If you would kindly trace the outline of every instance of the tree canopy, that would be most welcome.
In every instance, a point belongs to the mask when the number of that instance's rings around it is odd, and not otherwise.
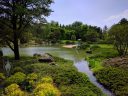
[[[1,40],[4,40],[9,47],[13,50],[15,57],[16,60],[20,59],[19,50],[19,44],[18,46],[19,39],[21,35],[25,30],[27,26],[28,26],[34,22],[34,23],[45,22],[45,16],[49,16],[52,11],[50,8],[50,4],[53,3],[53,0],[0,0],[0,30],[0,34]]]
[[[120,56],[121,55],[126,55],[127,54],[128,46],[128,21],[126,19],[122,19],[118,24],[113,25],[109,31],[109,33],[114,42],[114,44]]]

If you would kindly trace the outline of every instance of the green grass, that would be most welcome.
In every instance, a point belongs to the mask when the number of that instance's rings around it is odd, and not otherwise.
[[[86,58],[89,62],[89,64],[90,68],[94,71],[97,71],[103,68],[102,62],[104,62],[102,61],[108,58],[112,58],[118,56],[118,54],[116,50],[114,49],[112,45],[108,44],[99,44],[95,45],[97,44],[93,45],[95,44],[91,45],[92,46],[99,46],[99,48],[97,48],[91,52],[93,53],[91,54],[87,54]]]
[[[101,59],[90,59],[88,60],[89,62],[89,66],[92,70],[94,72],[99,70],[103,68],[102,61]]]

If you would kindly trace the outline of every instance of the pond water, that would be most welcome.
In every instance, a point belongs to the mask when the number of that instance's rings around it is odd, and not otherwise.
[[[78,70],[79,71],[85,73],[86,73],[86,74],[92,83],[101,89],[103,93],[104,93],[108,96],[113,96],[111,92],[103,87],[100,83],[98,83],[94,75],[93,76],[93,72],[89,69],[88,63],[89,62],[85,61],[84,57],[85,59],[85,55],[84,51],[82,51],[74,49],[69,49],[58,47],[30,47],[28,48],[20,48],[20,54],[24,55],[33,56],[34,53],[38,53],[42,54],[45,53],[49,53],[55,56],[56,56],[66,59],[74,61],[74,65]],[[2,50],[5,56],[6,55],[13,55],[13,52],[8,48],[2,48]]]

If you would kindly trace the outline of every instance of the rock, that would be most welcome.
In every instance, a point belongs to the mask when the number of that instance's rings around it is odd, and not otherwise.
[[[48,53],[42,54],[35,53],[33,56],[38,58],[38,61],[41,62],[53,62],[54,60],[51,54]]]

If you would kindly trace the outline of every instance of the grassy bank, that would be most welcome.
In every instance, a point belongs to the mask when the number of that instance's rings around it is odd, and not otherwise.
[[[128,62],[127,63],[128,59],[126,56],[124,59],[123,59],[119,57],[117,57],[118,55],[116,49],[115,51],[112,45],[105,45],[99,44],[101,45],[97,45],[95,46],[99,46],[93,50],[92,54],[88,54],[87,57],[88,62],[89,60],[90,65],[89,65],[90,67],[93,71],[98,81],[111,91],[117,96],[128,96],[128,72],[127,68]],[[96,45],[91,45],[94,46]]]
[[[47,92],[56,92],[54,93],[48,93],[50,94],[60,94],[58,95],[39,95],[42,96],[60,96],[61,93],[61,96],[103,96],[102,92],[95,86],[91,83],[85,74],[78,72],[76,68],[73,66],[73,62],[69,61],[56,57],[54,57],[55,65],[54,65],[47,63],[41,63],[35,62],[37,63],[31,62],[22,62],[21,64],[19,60],[19,62],[15,62],[14,65],[14,66],[11,72],[11,77],[7,77],[3,79],[1,79],[3,83],[4,89],[7,89],[15,86],[17,89],[19,93],[26,94],[30,96],[38,96],[34,94],[41,94],[40,92],[44,92],[38,88],[43,88],[44,84],[51,86],[53,86],[53,88],[51,87],[52,88],[46,88]],[[33,57],[21,57],[23,58],[21,61],[26,60],[30,61],[34,59]],[[45,83],[40,83],[42,82],[42,78],[45,78]],[[46,84],[50,82],[52,82],[52,84],[50,83],[52,85]],[[22,95],[20,96],[24,96],[26,95]],[[18,84],[19,87],[17,87]],[[51,90],[52,91],[48,91],[49,90]],[[50,80],[48,79],[51,78]],[[15,85],[16,83],[17,85]],[[7,94],[6,92],[5,94]],[[45,93],[41,93],[43,94]],[[12,84],[14,85],[11,85]]]

